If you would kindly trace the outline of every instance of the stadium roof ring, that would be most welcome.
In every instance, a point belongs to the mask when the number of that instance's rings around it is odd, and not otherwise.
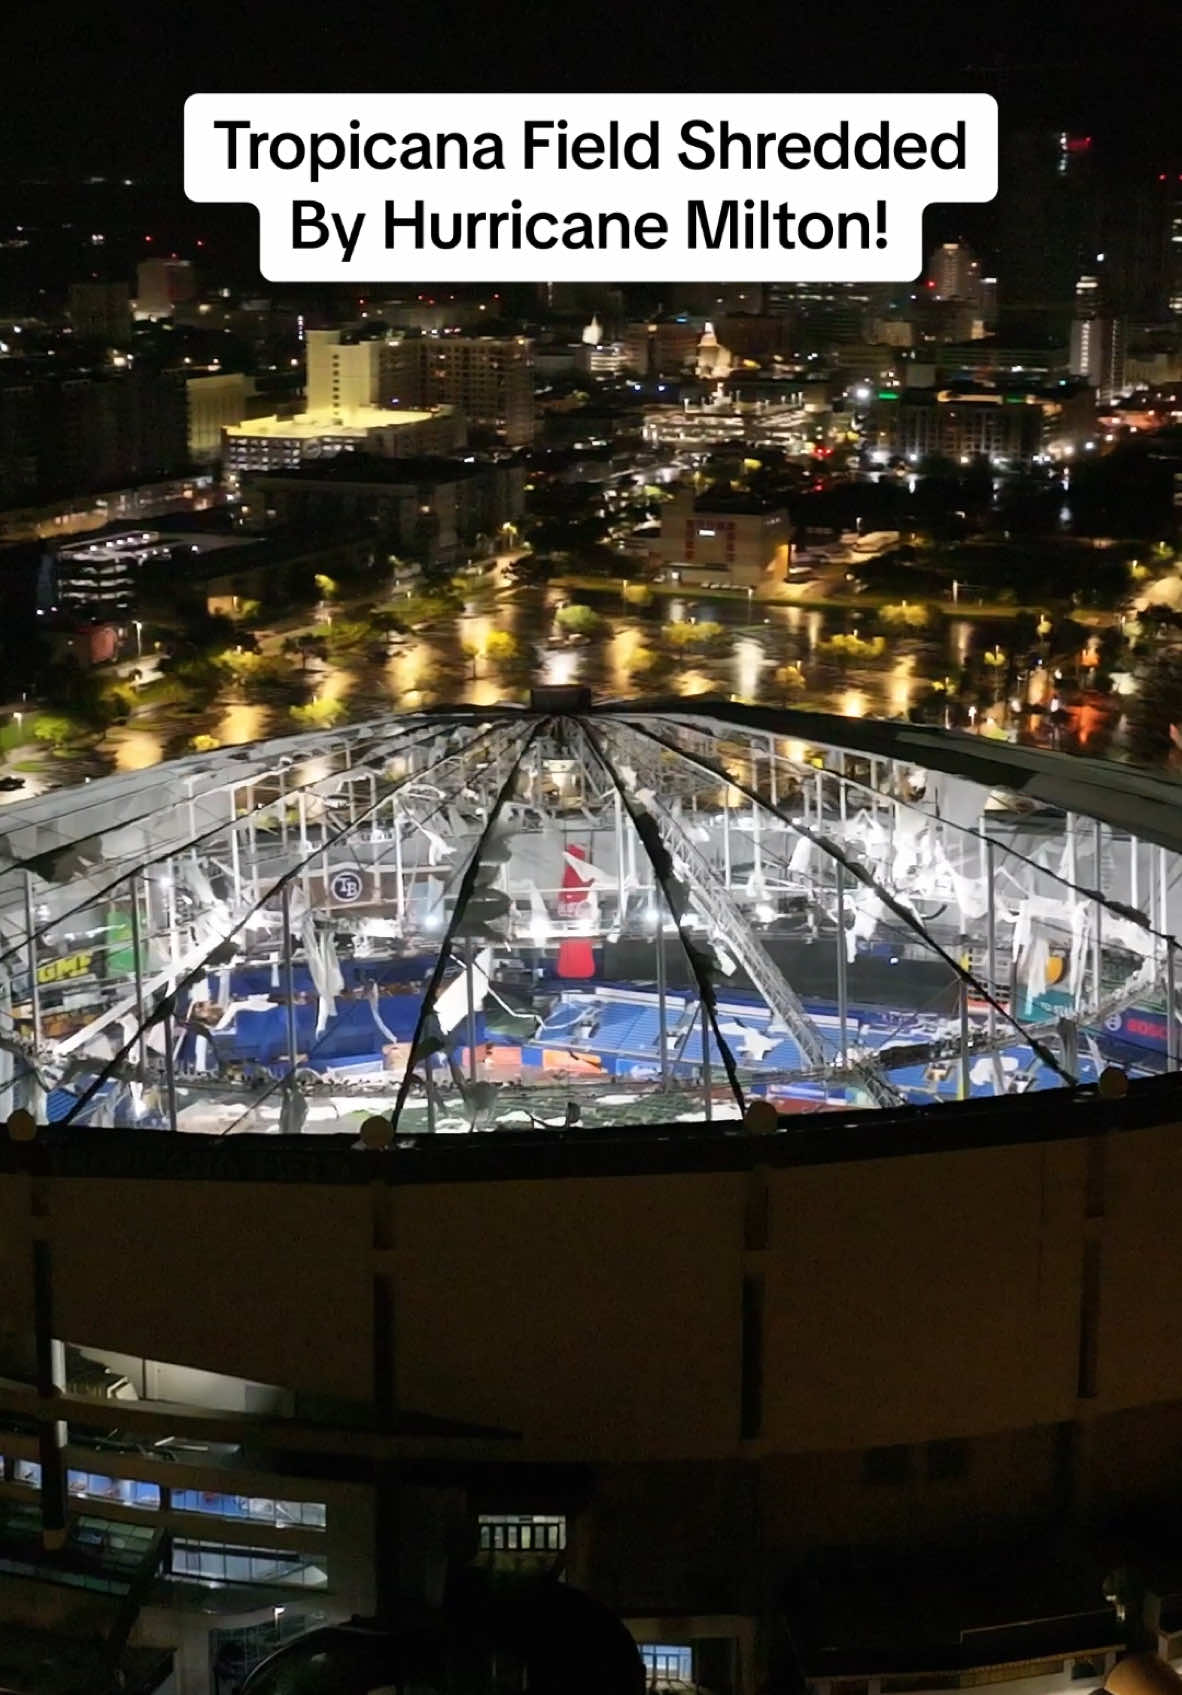
[[[594,704],[579,690],[537,690],[530,704],[423,712],[205,754],[8,806],[0,855],[0,1119],[212,1133],[351,1131],[370,1146],[417,1134],[738,1121],[790,1125],[794,1115],[905,1105],[938,1110],[965,1099],[1092,1084],[1115,1065],[1132,1081],[1178,1068],[1177,949],[1181,836],[1175,784],[1154,773],[900,724],[679,698]]]

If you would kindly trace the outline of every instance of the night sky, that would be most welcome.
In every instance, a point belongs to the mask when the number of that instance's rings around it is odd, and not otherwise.
[[[16,9],[3,26],[5,155],[11,175],[117,171],[179,180],[181,107],[187,93],[203,90],[591,89],[988,90],[1001,98],[1004,125],[1066,127],[1094,134],[1111,155],[1147,163],[1177,152],[1182,136],[1177,70],[1182,58],[1182,4],[1177,0],[1134,0],[1100,6],[954,0],[788,5],[656,3],[546,3],[424,4],[412,0],[394,5],[137,5],[104,16],[103,8]]]

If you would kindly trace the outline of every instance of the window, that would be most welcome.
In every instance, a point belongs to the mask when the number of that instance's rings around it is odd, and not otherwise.
[[[645,1644],[638,1644],[640,1654],[645,1667],[647,1685],[651,1688],[679,1684],[689,1685],[693,1683],[693,1650],[687,1646],[662,1644]]]
[[[217,1543],[178,1540],[173,1544],[170,1569],[171,1575],[221,1583],[252,1583],[273,1586],[324,1587],[327,1583],[327,1572],[308,1555],[293,1552],[253,1549]]]
[[[287,1501],[189,1489],[179,1489],[172,1492],[171,1505],[176,1510],[230,1519],[242,1519],[284,1527],[295,1526],[324,1529],[326,1521],[325,1503]]]
[[[158,1484],[137,1480],[111,1477],[82,1471],[70,1470],[68,1474],[68,1491],[73,1496],[116,1502],[122,1505],[158,1511],[160,1505],[160,1492]]]
[[[482,1515],[478,1520],[479,1544],[481,1551],[536,1554],[551,1554],[563,1551],[566,1546],[566,1521],[564,1517],[551,1515]]]
[[[906,1446],[890,1446],[868,1449],[863,1458],[862,1481],[869,1485],[900,1485],[906,1482],[910,1475],[910,1449]]]

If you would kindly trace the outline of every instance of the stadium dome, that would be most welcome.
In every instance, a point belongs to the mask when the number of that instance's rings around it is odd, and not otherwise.
[[[899,724],[766,710],[699,698],[594,705],[578,690],[550,689],[519,705],[423,712],[193,757],[6,807],[0,878],[0,1117],[23,1108],[37,1121],[221,1133],[351,1131],[369,1143],[418,1134],[735,1120],[782,1127],[790,1114],[950,1102],[1093,1082],[1113,1064],[1133,1079],[1177,1065],[1175,969],[1181,835],[1174,783],[1150,773]]]

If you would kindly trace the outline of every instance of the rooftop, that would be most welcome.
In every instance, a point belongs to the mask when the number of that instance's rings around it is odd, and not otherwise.
[[[281,439],[318,438],[337,435],[350,436],[371,430],[403,427],[426,422],[435,417],[450,415],[452,407],[441,407],[426,411],[415,411],[364,406],[343,408],[336,412],[306,412],[287,417],[273,415],[252,419],[239,424],[225,426],[226,434],[234,438],[260,437]]]

